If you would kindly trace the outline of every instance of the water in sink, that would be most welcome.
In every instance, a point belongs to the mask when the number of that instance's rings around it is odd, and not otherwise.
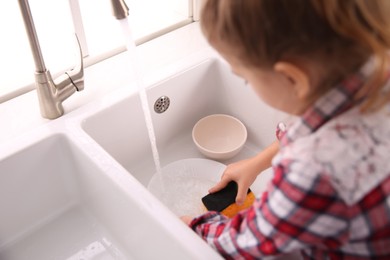
[[[178,216],[187,215],[195,217],[205,212],[205,208],[199,199],[208,194],[208,190],[217,183],[226,167],[224,164],[212,160],[197,158],[191,158],[182,160],[175,161],[163,167],[160,175],[156,174],[154,175],[148,185],[148,189],[158,198],[174,213]]]

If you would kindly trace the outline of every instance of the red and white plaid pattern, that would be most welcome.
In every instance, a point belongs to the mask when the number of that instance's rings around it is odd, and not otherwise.
[[[267,190],[259,197],[251,208],[240,213],[232,219],[228,219],[215,212],[209,212],[193,220],[190,225],[194,230],[227,259],[256,259],[266,256],[282,254],[298,250],[308,259],[390,259],[390,113],[386,109],[367,115],[361,115],[353,99],[353,94],[363,85],[364,77],[359,73],[349,77],[321,98],[295,123],[287,131],[280,139],[281,146],[280,151],[273,161],[274,176]]]

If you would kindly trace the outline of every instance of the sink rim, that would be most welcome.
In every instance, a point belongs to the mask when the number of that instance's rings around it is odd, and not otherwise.
[[[155,218],[155,220],[161,228],[171,233],[176,239],[177,243],[194,257],[207,257],[211,259],[221,259],[218,254],[190,229],[183,223],[142,185],[132,176],[94,140],[86,133],[82,130],[82,122],[86,118],[123,99],[135,94],[123,88],[110,94],[105,98],[89,104],[58,119],[32,129],[18,137],[4,143],[0,148],[0,163],[7,158],[11,157],[27,148],[35,145],[46,138],[51,138],[56,135],[64,136],[83,153],[90,159],[93,164],[100,168],[105,175],[111,179],[124,195],[126,199],[134,201],[143,210],[148,214],[152,216],[160,216]],[[189,62],[191,66],[199,64],[198,60]],[[176,74],[172,74],[160,79],[162,81]]]

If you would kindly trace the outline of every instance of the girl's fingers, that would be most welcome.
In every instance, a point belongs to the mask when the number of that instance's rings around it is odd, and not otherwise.
[[[243,185],[238,185],[238,190],[236,198],[236,202],[238,205],[242,205],[245,201],[247,194],[248,188]]]
[[[190,225],[191,221],[192,223],[193,218],[190,216],[181,216],[180,218],[186,225]]]
[[[209,193],[213,193],[218,191],[224,188],[230,181],[230,180],[226,178],[222,178],[216,185],[209,189]]]

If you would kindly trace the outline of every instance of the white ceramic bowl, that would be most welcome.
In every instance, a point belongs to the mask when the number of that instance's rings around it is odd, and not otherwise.
[[[236,118],[225,114],[213,114],[215,115],[210,115],[203,118],[198,121],[193,128],[192,135],[193,140],[200,152],[209,158],[219,160],[225,160],[233,157],[241,150],[247,139],[247,132],[246,128],[242,122]]]

